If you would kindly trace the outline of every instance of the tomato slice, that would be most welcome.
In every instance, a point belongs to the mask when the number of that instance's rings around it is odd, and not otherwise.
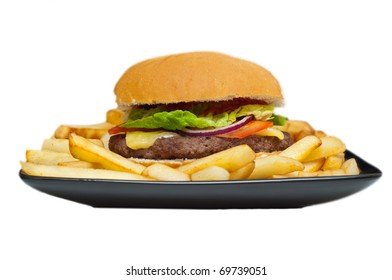
[[[116,134],[124,132],[126,132],[126,128],[120,127],[121,126],[116,126],[108,130],[108,133],[112,135],[112,134]]]
[[[273,126],[273,123],[269,121],[259,121],[255,120],[250,122],[242,127],[234,131],[219,135],[217,135],[218,137],[233,138],[244,138],[250,135],[254,134],[259,131],[269,128]]]

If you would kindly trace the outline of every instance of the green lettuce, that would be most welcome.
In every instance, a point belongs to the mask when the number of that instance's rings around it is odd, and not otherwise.
[[[237,118],[252,115],[258,120],[270,120],[273,115],[273,107],[265,105],[254,104],[250,105],[244,105],[232,111],[216,114],[208,113],[210,114],[198,116],[199,110],[193,110],[193,112],[186,110],[162,111],[161,107],[157,107],[149,109],[135,108],[130,111],[127,122],[121,125],[122,127],[131,128],[143,128],[152,129],[161,128],[167,130],[181,130],[187,128],[195,128],[199,129],[208,128],[220,128],[231,124],[236,121]],[[271,120],[274,121],[275,117]]]
[[[281,126],[283,126],[286,122],[288,119],[287,117],[275,114],[272,114],[270,121],[272,121],[274,125]]]

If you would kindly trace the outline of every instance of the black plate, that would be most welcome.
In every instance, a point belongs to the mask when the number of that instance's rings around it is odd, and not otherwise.
[[[360,191],[374,183],[382,174],[379,169],[366,162],[351,152],[347,151],[346,158],[355,158],[362,172],[360,175],[350,176],[341,176],[319,177],[229,181],[191,182],[136,181],[92,179],[62,178],[31,176],[20,171],[20,177],[25,183],[38,190],[54,196],[97,207],[144,208],[173,208],[206,209],[245,208],[297,208],[331,201],[345,197]]]

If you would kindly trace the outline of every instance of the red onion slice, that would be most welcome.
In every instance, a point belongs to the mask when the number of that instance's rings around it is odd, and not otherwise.
[[[181,130],[181,133],[187,136],[213,136],[222,134],[230,132],[236,130],[240,128],[251,121],[253,119],[253,115],[252,115],[244,117],[240,120],[235,122],[230,125],[224,127],[213,129],[197,129],[199,130],[191,129],[187,129]]]

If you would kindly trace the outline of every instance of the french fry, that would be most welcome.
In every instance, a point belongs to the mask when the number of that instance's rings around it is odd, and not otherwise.
[[[315,160],[303,163],[304,167],[304,172],[315,172],[321,169],[325,161],[325,159],[324,158],[320,158]]]
[[[345,159],[344,158],[344,153],[341,153],[327,157],[323,166],[322,167],[323,170],[335,170],[340,169]]]
[[[343,176],[345,175],[345,171],[342,169],[338,169],[336,170],[319,170],[315,172],[299,171],[297,175],[299,176],[297,177],[314,177],[333,176]]]
[[[69,150],[69,143],[68,139],[57,139],[51,138],[49,139],[45,139],[42,145],[41,149],[51,151],[65,153],[70,153]]]
[[[281,175],[289,173],[295,171],[302,171],[304,167],[302,163],[294,159],[278,155],[275,155],[256,159],[255,162],[255,167],[252,173],[249,177],[249,179],[258,179],[269,178],[275,175]]]
[[[49,139],[45,139],[42,145],[41,149],[51,151],[65,153],[70,153],[69,146],[69,140],[67,139],[59,139],[51,138]],[[103,144],[101,140],[97,139],[87,139],[91,142],[102,147],[103,147]]]
[[[253,171],[255,166],[255,162],[253,161],[244,166],[230,173],[230,180],[240,180],[247,179]]]
[[[316,172],[318,177],[325,176],[342,176],[346,175],[345,171],[342,169],[338,169],[334,170],[321,170],[317,172]]]
[[[301,130],[300,132],[295,135],[294,141],[296,142],[308,136],[314,136],[314,131],[306,130]]]
[[[190,181],[190,178],[188,174],[181,172],[176,169],[163,164],[157,163],[151,165],[144,169],[142,175],[150,177],[158,180],[165,181]]]
[[[304,172],[302,171],[295,171],[282,175],[274,175],[270,178],[280,178],[278,179],[287,178],[294,178],[299,177],[299,172]]]
[[[98,139],[99,139],[111,128],[115,125],[107,122],[103,122],[105,123],[101,123],[92,125],[61,125],[56,129],[55,134],[55,138],[62,139],[68,139],[70,134],[74,133],[85,138]]]
[[[319,176],[316,174],[318,174],[317,172],[319,171],[314,172],[304,171],[298,171],[296,175],[296,177],[315,177]]]
[[[314,134],[316,136],[320,138],[327,136],[328,135],[324,132],[319,130],[316,130]]]
[[[279,155],[280,153],[279,151],[275,151],[273,152],[257,152],[256,154],[256,158],[264,157],[274,155]]]
[[[56,165],[63,166],[78,168],[86,168],[99,169],[103,169],[101,165],[97,163],[88,162],[84,161],[77,160],[75,161],[60,162]]]
[[[27,150],[26,153],[26,161],[29,162],[48,165],[56,165],[60,162],[69,161],[77,161],[77,159],[73,158],[73,156],[68,153],[62,153],[50,151],[40,150]]]
[[[130,172],[138,174],[141,174],[145,168],[143,165],[137,163],[127,159],[102,147],[96,145],[92,143],[86,139],[82,137],[72,133],[69,138],[70,150],[71,154],[77,159],[89,162],[93,162],[101,164],[103,168],[111,170]]]
[[[101,146],[99,147],[104,147],[104,146],[103,142],[99,139],[95,139],[87,138],[87,140],[96,145]]]
[[[122,110],[116,109],[110,109],[112,110],[108,110],[106,114],[106,122],[116,125],[118,125],[124,122],[124,113]]]
[[[224,168],[217,166],[209,166],[192,174],[191,177],[192,181],[204,181],[223,180],[229,180],[230,177],[230,173]]]
[[[251,162],[255,159],[255,154],[253,150],[249,146],[244,144],[213,154],[209,156],[198,159],[188,164],[185,164],[177,168],[179,171],[191,174],[211,166],[218,166],[224,168],[230,172],[232,172],[238,169]]]
[[[53,165],[45,165],[21,161],[20,163],[24,172],[29,175],[36,176],[54,177],[73,178],[80,178],[103,179],[108,179],[131,180],[151,180],[153,179],[143,176],[127,172],[123,172],[108,170],[101,169],[79,168],[70,167]]]
[[[342,169],[344,170],[346,175],[356,175],[360,174],[360,171],[356,161],[354,158],[353,158],[346,160],[342,165]]]
[[[185,164],[187,164],[192,162],[196,159],[183,159],[179,160],[160,160],[159,163],[161,163],[172,168],[177,168]],[[152,159],[138,159],[137,162],[145,166],[149,166],[156,163],[156,160]]]
[[[343,153],[346,149],[345,145],[341,140],[336,137],[332,136],[328,136],[320,138],[322,142],[321,146],[314,150],[305,160],[306,161],[311,161],[320,158],[324,158],[341,153]]]
[[[315,149],[321,145],[321,141],[318,137],[314,136],[306,136],[289,147],[287,148],[278,155],[282,156],[287,157],[300,161],[302,161],[309,156],[309,154],[315,150]]]
[[[288,120],[282,128],[282,130],[286,131],[296,140],[298,134],[302,132],[300,131],[308,131],[310,134],[307,135],[314,135],[314,129],[308,122],[295,120]]]

